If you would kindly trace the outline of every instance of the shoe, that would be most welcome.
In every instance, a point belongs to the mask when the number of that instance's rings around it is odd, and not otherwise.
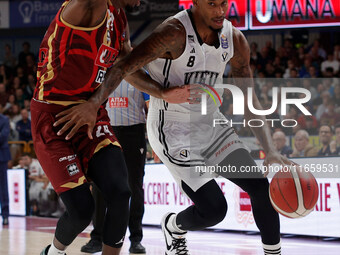
[[[102,242],[97,240],[90,239],[90,241],[85,245],[81,247],[81,252],[90,253],[94,253],[102,251]]]
[[[171,215],[175,214],[173,213],[167,213],[163,218],[161,224],[162,231],[165,237],[166,247],[165,255],[189,255],[187,247],[187,242],[185,237],[187,232],[182,233],[170,232],[167,226],[168,221]]]
[[[145,254],[146,252],[146,250],[144,246],[139,242],[131,242],[131,245],[129,251],[130,253],[139,254]]]
[[[49,245],[45,247],[40,254],[41,255],[47,255],[51,245]]]
[[[51,244],[47,246],[41,251],[40,255],[47,255],[49,250],[51,246]],[[66,252],[65,255],[67,255]]]
[[[2,225],[4,225],[4,226],[9,224],[8,218],[6,217],[4,217],[3,220]]]

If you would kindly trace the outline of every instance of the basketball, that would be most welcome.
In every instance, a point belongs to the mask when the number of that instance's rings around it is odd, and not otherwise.
[[[306,171],[301,167],[289,169],[287,166],[280,170],[282,171],[276,173],[273,178],[270,184],[270,188],[269,193],[271,202],[275,210],[281,214],[287,217],[292,218],[299,218],[307,216],[311,212],[312,212],[317,202],[319,193],[318,186],[317,182],[312,173]]]

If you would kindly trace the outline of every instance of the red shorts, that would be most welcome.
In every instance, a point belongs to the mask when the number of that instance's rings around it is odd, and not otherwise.
[[[57,133],[62,127],[52,127],[56,119],[55,115],[67,108],[59,105],[38,102],[33,99],[31,102],[31,115],[32,135],[34,144],[34,148],[39,161],[45,173],[49,179],[56,192],[59,194],[73,188],[77,187],[86,182],[85,174],[87,170],[89,161],[94,154],[102,148],[110,144],[120,146],[111,127],[109,118],[107,112],[104,107],[101,107],[98,112],[96,124],[93,131],[93,140],[89,139],[87,135],[87,126],[83,126],[69,141],[65,140],[66,134],[58,137]]]

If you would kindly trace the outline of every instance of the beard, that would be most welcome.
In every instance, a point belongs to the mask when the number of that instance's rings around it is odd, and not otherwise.
[[[209,27],[213,32],[220,33],[221,32],[223,27],[216,29],[210,26]]]

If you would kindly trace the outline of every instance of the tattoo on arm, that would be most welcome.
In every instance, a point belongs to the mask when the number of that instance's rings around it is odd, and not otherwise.
[[[117,87],[121,81],[125,77],[134,73],[152,61],[158,58],[169,58],[174,59],[181,55],[185,47],[186,36],[184,28],[178,20],[174,19],[162,24],[147,38],[131,52],[115,64],[113,66],[107,73],[104,81],[94,94],[89,100],[90,101],[99,107]],[[152,83],[151,87],[146,89],[150,95],[157,97],[160,95],[162,88],[159,84]],[[147,86],[151,83],[143,83],[142,85]]]

